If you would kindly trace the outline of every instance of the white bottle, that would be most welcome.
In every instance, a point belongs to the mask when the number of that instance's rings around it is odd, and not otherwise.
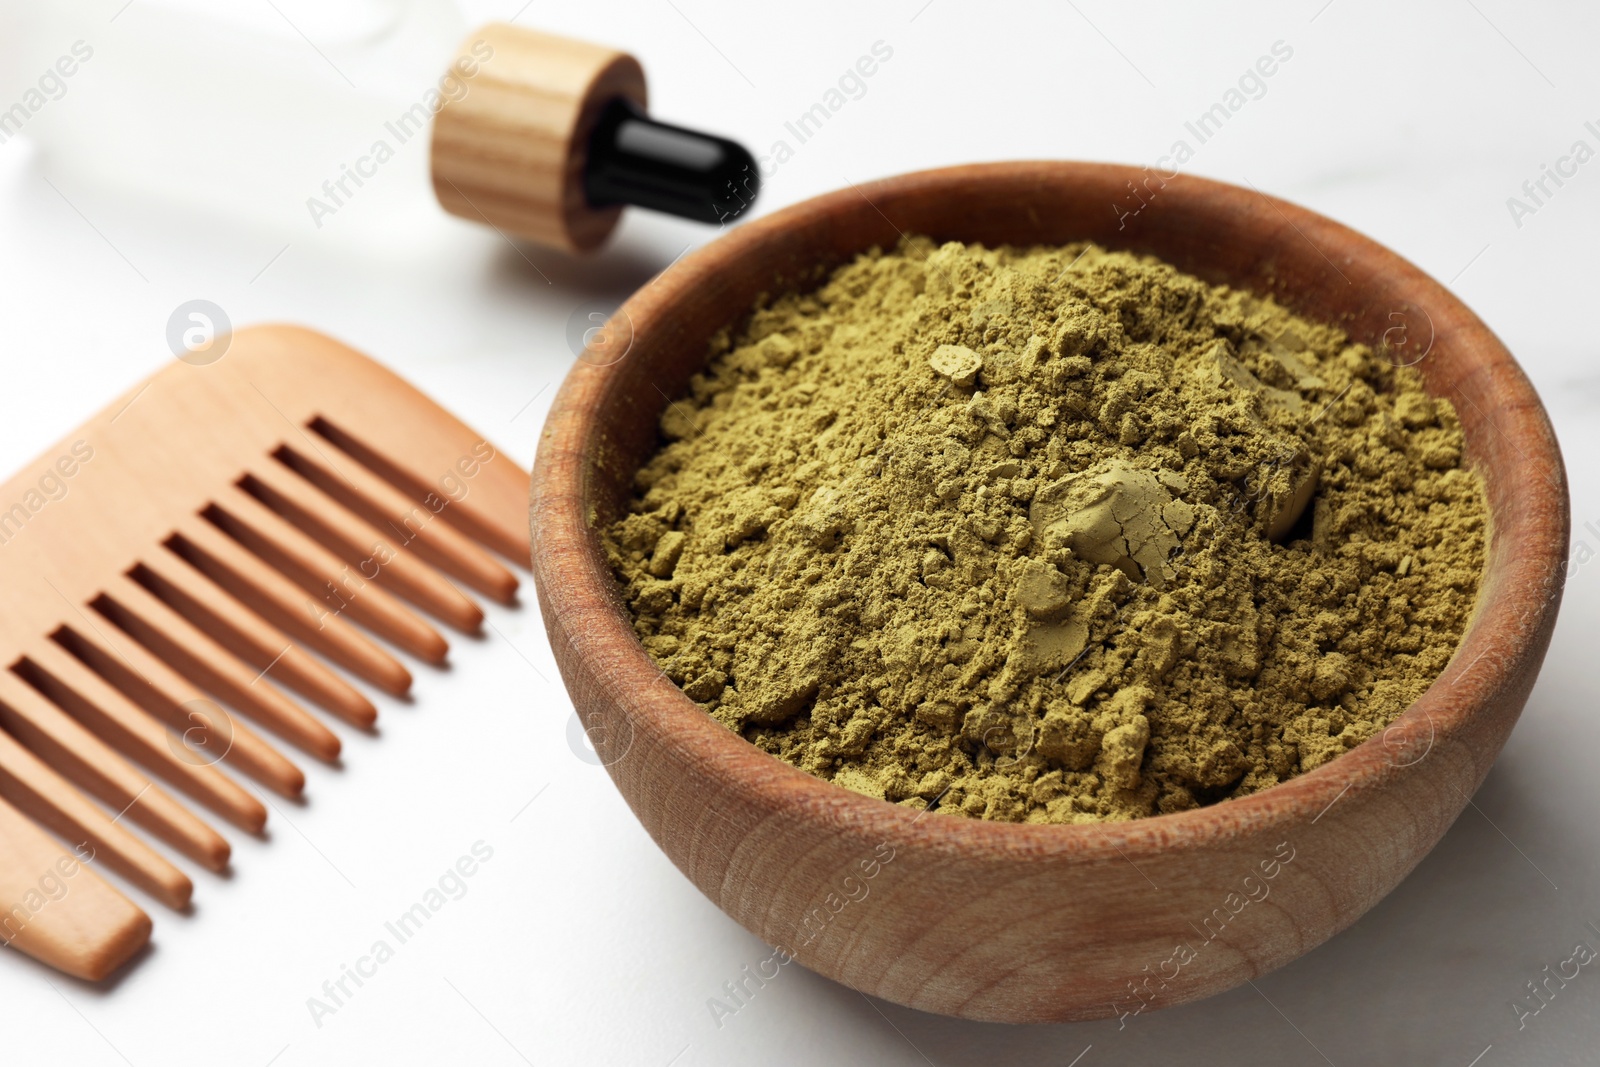
[[[179,203],[201,226],[208,215],[229,226],[267,230],[283,236],[358,245],[369,255],[420,247],[418,224],[453,228],[434,207],[428,175],[428,128],[417,129],[417,104],[431,115],[451,86],[441,87],[441,74],[466,24],[449,0],[367,0],[338,4],[315,0],[56,0],[0,0],[0,68],[11,73],[6,91],[22,97],[0,99],[0,152],[19,136],[39,147],[38,165],[65,190],[96,186]]]

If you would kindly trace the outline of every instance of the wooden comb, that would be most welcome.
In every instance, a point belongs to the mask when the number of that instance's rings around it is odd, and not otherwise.
[[[360,727],[373,724],[376,708],[322,658],[387,693],[404,694],[412,679],[403,663],[363,631],[431,664],[444,661],[448,643],[405,600],[457,630],[477,631],[483,612],[455,583],[504,603],[514,603],[519,579],[483,547],[521,564],[528,560],[528,473],[407,383],[355,351],[307,329],[267,325],[236,332],[214,363],[175,362],[126,394],[0,487],[0,581],[7,607],[0,619],[0,698],[0,941],[70,974],[93,980],[106,976],[145,945],[152,927],[148,915],[91,869],[101,862],[168,907],[184,909],[194,889],[188,876],[125,827],[129,822],[213,872],[227,867],[231,847],[219,833],[155,782],[152,774],[246,832],[262,830],[266,807],[222,768],[229,767],[288,797],[304,788],[304,772],[242,719],[248,719],[319,760],[336,760],[340,739],[273,681]]]

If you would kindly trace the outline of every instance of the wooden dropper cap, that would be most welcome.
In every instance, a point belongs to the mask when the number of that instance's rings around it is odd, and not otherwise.
[[[750,153],[734,142],[653,121],[646,116],[647,93],[643,69],[631,55],[601,46],[498,23],[483,27],[463,40],[441,85],[444,102],[435,119],[430,153],[435,194],[446,211],[537,243],[570,252],[586,252],[602,243],[618,222],[624,203],[709,222],[727,222],[755,200],[760,174]]]

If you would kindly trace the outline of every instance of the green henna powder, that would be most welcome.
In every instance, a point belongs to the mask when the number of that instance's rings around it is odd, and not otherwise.
[[[1088,246],[992,249],[911,239],[843,266],[816,292],[778,296],[713,341],[710,363],[660,420],[664,445],[638,474],[630,514],[601,532],[645,648],[695,702],[752,743],[810,773],[861,793],[954,815],[1027,822],[1081,822],[1174,812],[1259,791],[1330,760],[1381,731],[1441,673],[1468,623],[1485,557],[1486,511],[1481,481],[1462,464],[1462,433],[1451,405],[1425,395],[1419,374],[1257,295],[1207,284],[1157,260]]]

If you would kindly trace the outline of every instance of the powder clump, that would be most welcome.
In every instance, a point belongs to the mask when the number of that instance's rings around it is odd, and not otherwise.
[[[1451,405],[1424,394],[1419,374],[1259,296],[1205,283],[1155,259],[1084,246],[994,249],[914,238],[841,267],[818,291],[778,296],[714,340],[711,362],[661,418],[664,446],[637,475],[630,513],[601,531],[642,641],[667,674],[719,721],[778,758],[859,792],[952,814],[1013,821],[1077,822],[1150,816],[1250,794],[1320,765],[1380,732],[1443,670],[1469,619],[1485,555],[1486,513],[1480,480],[1462,465],[1462,435]]]

